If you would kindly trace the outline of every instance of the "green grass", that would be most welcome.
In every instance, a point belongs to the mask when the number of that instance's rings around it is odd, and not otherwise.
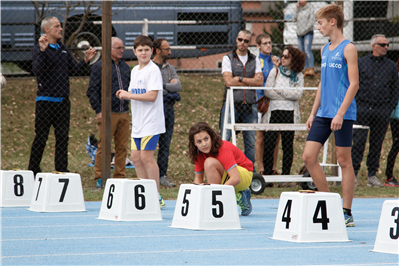
[[[192,183],[194,178],[193,167],[186,156],[188,131],[191,126],[200,121],[208,122],[215,130],[219,130],[219,116],[224,88],[224,84],[221,75],[213,76],[187,75],[179,74],[182,84],[181,101],[176,103],[175,108],[176,115],[174,132],[171,147],[168,174],[171,180],[177,184],[177,188],[166,188],[162,187],[160,192],[165,199],[177,199],[178,186],[183,183]],[[1,89],[1,141],[1,169],[5,170],[16,169],[27,169],[31,146],[34,136],[34,125],[35,101],[37,86],[35,78],[20,78],[18,79],[8,79],[6,87]],[[69,147],[69,170],[81,174],[85,200],[90,201],[102,201],[103,190],[95,190],[94,177],[94,169],[88,166],[90,159],[85,148],[87,138],[92,132],[98,136],[98,130],[95,118],[95,114],[89,103],[86,93],[89,81],[89,77],[71,78],[71,121]],[[365,160],[368,148],[367,147],[358,179],[358,185],[355,192],[355,197],[398,197],[399,189],[390,187],[376,188],[367,188],[366,183],[367,170],[365,166]],[[294,162],[291,173],[298,173],[302,165],[302,153],[308,132],[301,131],[296,133],[294,148]],[[54,134],[51,130],[41,165],[42,170],[48,172],[54,170]],[[315,91],[306,91],[300,101],[302,117],[302,124],[306,121],[314,100]],[[392,144],[390,129],[384,141],[380,163],[381,167],[377,174],[383,181],[387,155]],[[299,186],[292,188],[267,188],[263,194],[257,197],[272,198],[279,198],[282,191],[299,190]],[[305,87],[315,87],[318,83],[318,78],[305,79]],[[135,177],[135,169],[127,169],[127,177]],[[243,149],[242,134],[238,134],[238,147]],[[399,178],[399,158],[396,163],[395,176]],[[280,150],[277,170],[281,168],[282,153]],[[333,192],[341,193],[341,186],[331,188]]]

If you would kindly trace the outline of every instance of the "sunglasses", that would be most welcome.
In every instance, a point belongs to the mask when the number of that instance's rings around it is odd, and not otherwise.
[[[283,58],[287,59],[291,58],[290,55],[287,55],[281,54],[280,57]]]
[[[245,41],[243,42],[247,44],[251,41],[250,40],[239,38],[237,38],[238,42],[242,42]]]
[[[389,43],[375,43],[378,45],[382,47],[389,47]]]

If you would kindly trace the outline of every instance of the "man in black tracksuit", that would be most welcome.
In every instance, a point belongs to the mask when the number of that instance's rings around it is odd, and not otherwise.
[[[36,133],[32,146],[28,169],[33,171],[35,176],[41,170],[40,165],[50,128],[53,124],[56,142],[55,149],[55,170],[61,172],[70,172],[67,168],[68,164],[68,139],[70,121],[69,80],[69,71],[74,70],[78,70],[87,66],[88,62],[95,56],[96,52],[91,46],[85,53],[85,57],[80,63],[76,63],[66,46],[60,42],[62,30],[59,20],[55,17],[48,17],[42,20],[42,29],[45,34],[39,38],[39,42],[32,51],[33,71],[37,78],[38,90],[36,100],[35,133]]]

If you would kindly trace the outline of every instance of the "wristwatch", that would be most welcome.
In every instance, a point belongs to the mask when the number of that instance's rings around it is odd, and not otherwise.
[[[243,78],[241,75],[239,78],[239,82],[242,82]]]

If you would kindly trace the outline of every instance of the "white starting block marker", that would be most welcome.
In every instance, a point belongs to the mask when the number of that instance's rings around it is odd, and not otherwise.
[[[156,182],[150,179],[125,179],[111,178],[107,180],[103,196],[100,212],[98,219],[118,221],[160,221],[162,219]]]
[[[84,201],[84,199],[80,175],[75,173],[38,173],[34,184],[30,207],[29,210],[39,212],[77,212],[86,211]]]
[[[34,176],[32,171],[26,170],[0,170],[0,207],[23,207],[30,206],[33,188],[34,180]]]
[[[172,223],[170,227],[197,230],[229,230],[242,229],[240,223],[237,206],[234,186],[213,184],[208,185],[184,184],[180,186],[180,187]]]
[[[347,234],[342,207],[340,195],[336,193],[318,192],[283,192],[280,197],[279,205],[276,218],[275,227],[272,239],[294,242],[340,242],[349,241]]]
[[[399,200],[387,200],[384,201],[380,218],[379,223],[374,249],[370,251],[385,253],[395,254],[399,254]]]

